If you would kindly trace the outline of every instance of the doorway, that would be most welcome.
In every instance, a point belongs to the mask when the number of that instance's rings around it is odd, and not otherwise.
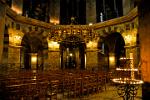
[[[21,46],[22,46],[20,54],[21,56],[21,61],[20,59],[21,63],[21,68],[24,69],[28,69],[26,70],[32,69],[32,65],[31,67],[32,62],[30,61],[32,61],[31,56],[33,54],[37,54],[36,62],[37,62],[35,67],[37,68],[35,69],[42,70],[43,68],[43,61],[44,63],[43,56],[43,47],[41,39],[35,36],[25,35],[27,34],[25,34],[22,40]]]
[[[67,37],[65,40],[61,41],[60,45],[61,57],[61,69],[85,69],[85,55],[84,57],[85,53],[85,44],[79,37],[75,36],[69,36],[71,37]]]

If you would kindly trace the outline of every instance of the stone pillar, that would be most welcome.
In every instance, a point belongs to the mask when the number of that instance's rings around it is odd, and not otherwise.
[[[138,8],[139,14],[138,12],[139,16],[139,30],[138,30],[140,41],[140,45],[141,61],[142,75],[144,82],[142,89],[142,94],[143,100],[149,100],[146,98],[150,98],[150,75],[149,77],[150,73],[150,9],[149,0],[140,0],[141,2],[139,4],[139,10]]]
[[[15,47],[11,46],[9,46],[8,53],[7,51],[8,55],[8,63],[12,66],[8,66],[11,68],[9,69],[14,69],[19,70],[20,68],[20,53],[21,47],[18,46],[18,47],[13,46]]]
[[[4,35],[5,23],[5,16],[4,18],[6,11],[5,7],[1,2],[0,0],[0,63],[2,63],[2,59],[3,49],[4,44],[3,46],[4,41],[3,43],[4,39]]]
[[[98,68],[98,55],[97,57],[98,53],[97,51],[87,51],[86,54],[86,69],[91,70],[97,68]]]
[[[149,0],[144,0],[141,4],[139,8],[139,36],[140,40],[141,52],[142,68],[142,73],[144,81],[150,82],[150,76],[149,78],[150,72],[150,14],[149,10],[150,12],[150,7],[148,3]]]
[[[96,0],[86,0],[86,24],[92,23],[96,23]]]
[[[60,69],[60,51],[50,51],[49,50],[48,57],[49,66],[46,67],[46,71],[47,70],[51,69],[49,70],[55,70]]]
[[[44,69],[49,65],[48,56],[48,51],[49,50],[45,49],[43,51],[43,69]]]
[[[57,24],[61,23],[60,22],[60,0],[51,0],[50,3],[50,13],[49,11],[50,17],[50,23]]]

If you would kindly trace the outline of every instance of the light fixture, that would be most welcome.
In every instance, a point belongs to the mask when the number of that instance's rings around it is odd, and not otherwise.
[[[89,23],[89,26],[93,25],[93,23]]]
[[[37,61],[37,53],[31,53],[31,65],[32,69],[36,70],[34,69],[36,69]]]
[[[74,55],[71,53],[68,55],[71,57]]]
[[[109,62],[110,66],[114,67],[115,65],[115,54],[113,53],[109,53]]]

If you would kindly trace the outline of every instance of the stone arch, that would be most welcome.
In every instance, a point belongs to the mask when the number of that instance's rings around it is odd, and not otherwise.
[[[21,51],[21,58],[22,68],[28,69],[32,69],[31,66],[31,55],[32,53],[36,53],[37,55],[37,62],[36,69],[43,70],[44,66],[44,58],[46,54],[45,55],[45,50],[49,49],[48,48],[48,44],[46,40],[46,38],[45,38],[38,33],[40,32],[33,31],[29,33],[27,33],[25,34],[22,40],[21,45],[22,46]],[[40,33],[42,33],[41,31]]]
[[[31,48],[29,40],[30,42],[30,40],[27,35],[24,35],[24,36],[21,43],[22,48],[21,49],[21,53],[20,51],[21,55],[20,53],[21,59],[21,68],[30,69],[31,69],[31,61],[30,63],[31,58],[30,54],[31,52]]]
[[[62,40],[60,44],[61,60],[61,68],[64,69],[85,69],[85,53],[86,45],[84,41],[84,40],[79,37],[75,35],[70,35],[72,36],[68,36],[63,40]]]
[[[108,60],[109,58],[109,67],[112,67],[119,66],[119,61],[120,57],[126,56],[125,55],[125,47],[124,49],[125,43],[124,39],[121,34],[117,32],[112,32],[114,33],[111,33],[104,38],[104,44],[108,47],[108,51],[106,52],[109,54],[108,58],[109,56]],[[111,57],[113,57],[114,61],[113,64],[115,65],[111,65],[110,58]]]
[[[109,49],[107,44],[105,40],[105,37],[101,36],[98,42],[98,50],[101,52],[98,52],[98,60],[100,68],[100,70],[104,71],[108,71],[109,69],[109,58],[108,60],[109,56]]]

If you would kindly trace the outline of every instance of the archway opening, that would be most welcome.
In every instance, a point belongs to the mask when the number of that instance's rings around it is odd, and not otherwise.
[[[83,40],[79,37],[75,36],[70,36],[68,37],[62,41],[61,41],[60,45],[61,51],[60,49],[61,53],[61,69],[85,69],[85,44]]]
[[[43,69],[43,47],[41,39],[36,36],[32,36],[28,35],[25,34],[22,40],[21,45],[22,46],[21,51],[21,68],[26,69],[33,69],[31,65],[32,65],[32,64],[31,60],[32,62],[31,56],[32,58],[32,54],[37,54],[36,63],[37,61],[36,65],[36,69]]]
[[[113,67],[118,67],[120,64],[120,59],[121,57],[125,57],[125,50],[124,45],[125,47],[125,42],[123,38],[120,33],[116,32],[114,33],[112,33],[104,38],[104,44],[106,47],[104,48],[108,47],[107,48],[106,50],[105,48],[105,53],[108,53],[106,54],[109,60],[108,62],[109,66],[109,69],[111,67],[115,68]]]

